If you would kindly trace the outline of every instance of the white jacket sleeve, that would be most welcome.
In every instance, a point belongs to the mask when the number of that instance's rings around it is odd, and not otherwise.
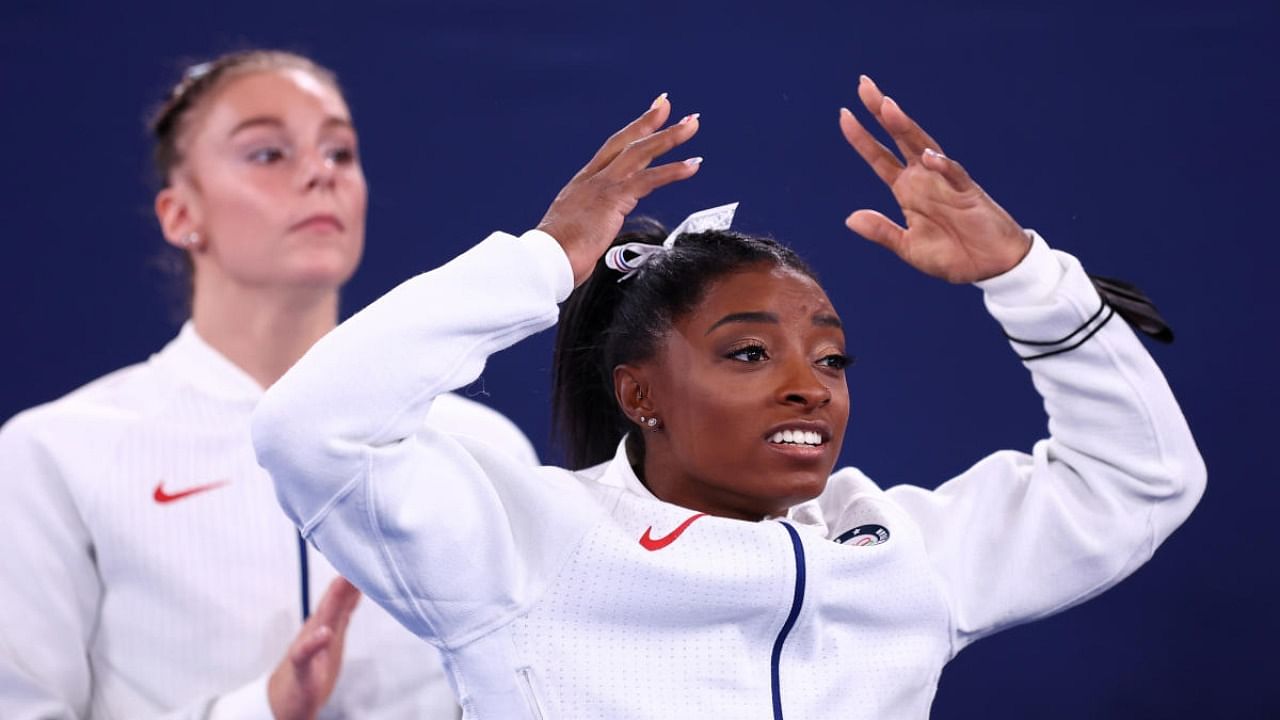
[[[1032,251],[1021,264],[1003,275],[980,283],[989,312],[999,321],[1028,368],[1049,416],[1049,438],[1036,444],[1032,453],[998,452],[931,492],[904,485],[887,492],[912,515],[923,531],[931,561],[951,602],[954,652],[981,636],[1053,613],[1089,599],[1123,579],[1150,558],[1158,545],[1185,520],[1203,493],[1206,471],[1188,426],[1162,374],[1125,322],[1104,305],[1076,258],[1051,250],[1035,235]]]
[[[30,414],[18,415],[0,431],[0,482],[5,500],[0,505],[0,623],[0,716],[8,718],[86,717],[92,688],[87,649],[101,593],[93,561],[90,537],[73,500],[58,471],[57,459],[49,455],[35,437]]]
[[[572,273],[561,247],[546,234],[534,230],[519,238],[497,232],[447,265],[404,282],[323,338],[264,397],[253,417],[253,438],[259,461],[272,475],[284,511],[344,575],[416,634],[447,648],[461,646],[510,621],[532,599],[594,515],[584,490],[564,471],[531,468],[505,452],[494,452],[477,439],[422,427],[434,397],[478,378],[488,355],[556,323],[559,304],[572,290]]]

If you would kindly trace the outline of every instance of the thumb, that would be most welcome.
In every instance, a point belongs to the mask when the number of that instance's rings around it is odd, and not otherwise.
[[[904,254],[905,247],[904,229],[882,214],[876,211],[863,209],[854,212],[844,221],[847,227],[866,239],[883,246],[900,256]]]
[[[290,662],[300,669],[305,668],[311,660],[321,652],[329,647],[335,636],[333,629],[327,625],[320,625],[301,632],[289,650],[289,656]]]

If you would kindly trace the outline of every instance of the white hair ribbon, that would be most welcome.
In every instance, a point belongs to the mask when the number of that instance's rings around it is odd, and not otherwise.
[[[693,213],[674,228],[661,245],[633,242],[611,247],[606,253],[604,258],[606,266],[623,274],[618,282],[628,279],[647,263],[653,255],[669,250],[680,235],[715,230],[725,230],[730,229],[734,215],[739,203],[736,202],[706,209]]]

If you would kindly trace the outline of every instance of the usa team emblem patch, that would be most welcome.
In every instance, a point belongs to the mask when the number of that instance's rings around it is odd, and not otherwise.
[[[862,546],[870,546],[885,543],[889,538],[890,534],[886,527],[874,524],[868,524],[855,527],[835,538],[835,543]]]

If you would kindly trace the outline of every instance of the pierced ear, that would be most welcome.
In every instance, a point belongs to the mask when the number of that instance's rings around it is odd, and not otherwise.
[[[168,243],[182,249],[189,249],[191,244],[188,238],[198,231],[197,222],[193,210],[189,190],[172,184],[157,193],[154,203],[154,210],[163,235]]]
[[[645,369],[637,366],[623,364],[614,368],[613,379],[616,399],[621,409],[634,423],[641,424],[640,417],[652,417],[657,414],[650,391],[650,384]]]

